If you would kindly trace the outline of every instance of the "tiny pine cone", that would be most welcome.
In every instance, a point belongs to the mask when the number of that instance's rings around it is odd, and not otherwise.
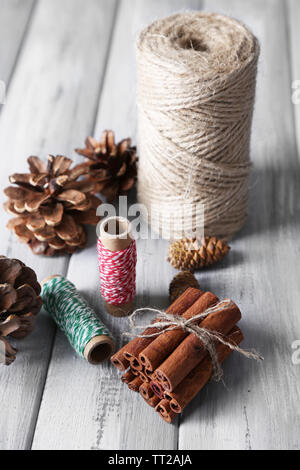
[[[184,239],[176,241],[170,244],[168,251],[168,257],[167,259],[174,268],[182,270],[186,270],[192,272],[199,269],[210,266],[223,259],[228,252],[230,248],[225,241],[211,237],[206,237],[200,240],[196,239]]]

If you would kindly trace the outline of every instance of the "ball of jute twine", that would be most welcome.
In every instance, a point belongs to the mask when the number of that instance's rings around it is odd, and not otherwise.
[[[181,237],[184,218],[184,232],[198,229],[194,226],[201,221],[204,208],[204,234],[229,238],[243,226],[247,216],[250,165],[249,148],[256,80],[257,62],[259,54],[259,45],[257,39],[243,24],[229,17],[201,12],[178,14],[156,21],[141,32],[137,44],[137,93],[140,149],[139,154],[138,196],[139,202],[145,205],[150,216],[152,228],[162,234],[164,238]]]

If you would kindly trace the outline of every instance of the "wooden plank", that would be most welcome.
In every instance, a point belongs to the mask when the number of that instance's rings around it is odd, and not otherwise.
[[[232,250],[222,267],[210,270],[199,276],[202,287],[208,288],[221,297],[230,296],[240,307],[243,314],[241,325],[246,338],[243,347],[256,347],[265,357],[264,364],[258,364],[235,354],[224,365],[226,389],[222,384],[211,384],[203,390],[184,413],[180,423],[179,449],[299,449],[299,402],[300,398],[299,381],[299,367],[292,364],[292,342],[299,338],[300,321],[299,316],[299,264],[295,253],[299,253],[299,181],[300,173],[296,149],[291,99],[291,85],[289,73],[289,52],[285,19],[285,3],[279,0],[249,1],[230,0],[226,1],[210,0],[205,3],[206,9],[225,13],[241,19],[248,24],[260,39],[262,49],[259,67],[258,85],[252,144],[252,154],[254,165],[250,217],[246,227],[232,243]],[[299,26],[295,18],[295,28]]]
[[[1,0],[0,7],[0,80],[3,80],[8,88],[10,78],[18,55],[24,40],[35,2],[35,0]]]
[[[57,335],[33,445],[35,449],[47,448],[54,449],[174,449],[177,445],[177,425],[167,426],[142,400],[138,395],[131,392],[120,381],[120,373],[111,367],[109,363],[97,367],[89,365],[74,354],[63,335]],[[129,136],[135,138],[136,126],[135,99],[135,39],[138,31],[156,17],[168,15],[183,8],[182,1],[142,0],[122,0],[118,14],[104,86],[100,99],[100,107],[94,134],[99,137],[103,129],[110,128],[115,129],[118,139]],[[168,284],[173,271],[165,260],[167,243],[163,241],[138,240],[137,290],[137,306],[154,305],[158,307],[166,307]],[[105,313],[99,293],[99,283],[95,242],[95,233],[90,232],[91,242],[89,249],[73,256],[69,266],[68,277],[84,293],[101,317],[109,326],[120,342],[120,336],[123,331],[128,329],[127,319],[113,319]],[[185,1],[184,9],[201,7],[201,1]],[[71,378],[66,379],[66,369],[71,371]],[[51,432],[49,432],[49,421],[51,417]]]
[[[0,169],[1,187],[6,187],[9,174],[26,170],[26,156],[36,154],[46,158],[47,153],[73,154],[72,150],[92,128],[95,117],[98,96],[114,14],[115,2],[90,0],[88,9],[82,0],[41,0],[38,4],[27,39],[19,59],[11,85],[9,95],[0,120]],[[16,362],[8,368],[0,367],[1,398],[9,406],[3,407],[1,415],[0,448],[21,449],[30,447],[44,385],[54,334],[54,327],[48,316],[41,314],[38,318],[37,327],[35,333],[19,344],[19,352]],[[52,273],[66,273],[69,257],[63,257],[47,259],[34,256],[26,246],[20,244],[4,228],[7,218],[2,211],[0,215],[2,229],[0,245],[2,253],[19,258],[35,269],[40,280]]]

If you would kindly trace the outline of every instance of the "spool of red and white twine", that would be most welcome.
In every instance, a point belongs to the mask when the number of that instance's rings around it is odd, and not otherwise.
[[[100,226],[100,235],[97,246],[98,250],[99,269],[101,286],[101,294],[105,301],[106,310],[112,315],[118,317],[122,317],[130,314],[133,310],[136,287],[135,281],[136,277],[136,263],[137,259],[136,250],[136,244],[131,232],[130,222],[126,218],[120,217],[109,217],[102,222]]]

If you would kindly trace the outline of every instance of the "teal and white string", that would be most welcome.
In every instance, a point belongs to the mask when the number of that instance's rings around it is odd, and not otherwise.
[[[71,345],[80,356],[84,357],[84,351],[85,347],[90,340],[96,336],[103,335],[107,336],[113,340],[112,336],[107,328],[96,315],[96,314],[77,290],[74,284],[62,276],[56,276],[46,281],[43,286],[41,295],[44,303],[44,308],[52,317],[58,326],[64,333],[67,337]]]

